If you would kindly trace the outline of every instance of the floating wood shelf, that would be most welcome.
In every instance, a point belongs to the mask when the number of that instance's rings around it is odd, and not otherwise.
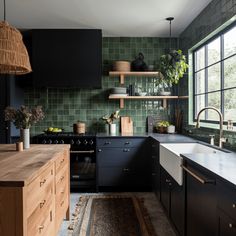
[[[163,107],[166,108],[167,108],[167,100],[172,99],[186,99],[189,97],[187,96],[121,96],[111,95],[110,94],[109,99],[118,100],[120,100],[120,108],[124,108],[124,101],[127,100],[162,100],[163,102]]]
[[[120,79],[120,84],[124,84],[125,77],[130,76],[139,76],[154,77],[158,77],[160,74],[160,72],[156,71],[139,71],[135,72],[137,71],[126,72],[114,71],[110,71],[109,74],[109,76],[118,76]]]

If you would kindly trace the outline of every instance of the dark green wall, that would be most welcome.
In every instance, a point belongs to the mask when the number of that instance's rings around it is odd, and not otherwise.
[[[236,15],[236,0],[213,0],[192,22],[181,34],[179,40],[180,44],[180,48],[185,52],[183,53],[188,54],[188,50],[204,39],[208,36],[213,32],[220,29],[223,25]],[[194,129],[193,126],[188,126],[188,102],[186,102],[181,104],[181,109],[185,110],[184,125],[187,130],[191,130],[192,133],[190,135],[205,141],[209,142],[209,134],[216,134],[216,142],[218,139],[218,135],[219,131],[215,129],[202,128],[198,129]],[[225,131],[224,136],[228,138],[228,142],[224,146],[231,149],[236,150],[236,133],[234,132]],[[179,83],[180,92],[185,91],[188,87],[188,77],[184,77],[186,78]]]
[[[169,45],[169,40],[166,38],[145,38],[105,37],[103,40],[103,46],[102,50],[103,58],[103,68],[102,89],[96,89],[92,90],[84,89],[55,89],[51,88],[47,89],[29,89],[25,90],[25,104],[29,106],[42,105],[46,116],[44,120],[35,125],[31,129],[31,134],[33,135],[41,132],[48,127],[62,127],[67,131],[72,131],[72,124],[78,120],[85,121],[89,131],[103,131],[105,126],[103,122],[99,119],[105,115],[111,113],[119,108],[119,101],[114,101],[108,100],[109,89],[119,85],[119,78],[108,77],[108,71],[112,69],[112,63],[116,60],[127,60],[132,61],[139,52],[143,53],[145,57],[145,62],[149,65],[154,65],[158,70],[158,62],[161,55],[164,54]],[[124,110],[123,108],[120,114],[124,116],[131,116],[134,122],[134,132],[146,132],[146,117],[149,115],[159,116],[160,118],[167,118],[168,112],[161,107],[161,102],[157,101],[126,101]],[[133,84],[137,87],[142,87],[144,91],[152,92],[155,85],[155,78],[137,78],[133,77],[125,80],[125,85]],[[177,43],[177,39],[173,39],[172,45],[175,47]]]

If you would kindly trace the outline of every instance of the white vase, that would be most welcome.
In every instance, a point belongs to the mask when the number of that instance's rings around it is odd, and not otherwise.
[[[167,132],[170,133],[175,133],[175,126],[173,125],[171,125],[167,127]]]
[[[109,125],[110,131],[110,133],[111,135],[115,135],[116,133],[116,124],[111,124]]]
[[[30,147],[30,134],[29,129],[22,129],[22,133],[23,147],[25,149],[29,149]]]

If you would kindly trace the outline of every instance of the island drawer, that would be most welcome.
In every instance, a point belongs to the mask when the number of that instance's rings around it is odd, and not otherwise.
[[[47,199],[48,195],[52,195],[53,196],[54,189],[54,185],[53,183],[54,177],[53,164],[50,166],[32,182],[27,186],[27,190],[26,190],[28,198],[27,201],[27,216],[30,216],[35,209],[43,202]]]
[[[67,165],[69,160],[67,155],[65,155],[65,152],[64,154],[60,156],[56,159],[55,164],[56,174],[62,169],[63,169],[64,166]]]
[[[236,221],[236,190],[232,188],[231,188],[225,184],[218,182],[217,185],[217,206],[221,209],[223,210],[231,217]]]
[[[141,145],[141,144],[145,142],[145,138],[98,138],[97,141],[97,146],[100,147],[125,147],[123,148],[132,147],[137,147]]]

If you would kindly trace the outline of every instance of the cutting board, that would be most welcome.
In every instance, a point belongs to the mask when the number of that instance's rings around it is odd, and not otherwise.
[[[133,133],[133,122],[131,118],[132,117],[126,116],[128,117],[121,117],[121,133],[124,134],[128,134],[126,133],[130,134]]]

